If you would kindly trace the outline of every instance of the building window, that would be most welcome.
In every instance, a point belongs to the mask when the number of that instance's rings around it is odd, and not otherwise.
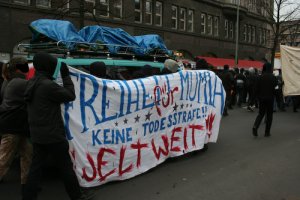
[[[109,0],[100,0],[99,10],[100,14],[100,16],[105,17],[109,17]]]
[[[266,39],[267,37],[266,45],[269,46],[270,45],[271,37],[270,39],[271,35],[271,31],[269,30],[267,30],[267,34]],[[299,36],[300,36],[300,35],[299,34]],[[296,45],[297,47],[297,44]]]
[[[247,29],[248,37],[248,42],[251,43],[252,37],[252,28],[249,24],[248,27],[248,31]]]
[[[156,1],[155,6],[155,25],[158,26],[162,26],[162,8],[163,10],[162,2],[158,1]]]
[[[266,30],[264,29],[262,29],[262,44],[265,45],[266,43]]]
[[[114,0],[113,3],[113,7],[114,11],[113,9],[114,13],[113,11],[114,15],[114,18],[121,19],[122,17],[122,0]]]
[[[194,10],[188,10],[188,14],[187,27],[187,31],[190,32],[194,32]]]
[[[229,34],[229,24],[227,19],[225,19],[224,28],[225,34],[224,32],[225,38],[228,38]]]
[[[179,25],[179,29],[183,31],[187,30],[186,29],[186,9],[184,8],[180,8],[180,12]]]
[[[259,39],[259,44],[262,44],[262,29],[260,28],[258,29]]]
[[[246,42],[247,40],[247,25],[244,25],[243,28],[243,41]]]
[[[51,1],[49,0],[36,0],[36,6],[39,7],[46,8],[50,8],[51,6]]]
[[[84,4],[85,2],[85,5],[84,6],[87,12],[85,13],[88,15],[95,15],[95,0],[85,0]]]
[[[256,41],[256,27],[254,26],[252,26],[252,43],[255,43]]]
[[[23,4],[28,5],[30,5],[30,0],[13,0],[13,3]]]
[[[206,15],[207,14],[203,13],[201,15],[201,33],[204,34],[206,33]]]
[[[233,23],[231,20],[229,23],[229,36],[231,40],[232,38],[233,40],[234,34],[233,28],[234,29]]]
[[[172,9],[172,19],[171,17],[172,23],[171,24],[173,29],[177,29],[177,24],[178,14],[178,10],[177,6],[174,6],[173,4]]]
[[[151,26],[152,22],[152,0],[146,0],[145,11],[145,22],[146,24],[150,24]]]
[[[214,36],[218,37],[219,35],[219,17],[214,17],[214,29],[213,33],[214,31]]]
[[[211,15],[207,15],[207,33],[208,35],[212,35],[213,33],[213,29],[212,31],[213,26],[213,22],[212,17]]]

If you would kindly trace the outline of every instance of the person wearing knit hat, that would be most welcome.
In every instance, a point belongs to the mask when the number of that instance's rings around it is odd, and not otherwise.
[[[177,62],[176,61],[171,59],[166,59],[168,60],[165,60],[164,64],[164,68],[165,68],[171,72],[171,73],[175,73],[179,70],[179,66]]]
[[[23,200],[31,200],[37,198],[38,186],[42,177],[42,166],[47,156],[52,155],[57,165],[64,183],[65,189],[70,199],[75,200],[82,199],[83,194],[80,187],[75,173],[73,169],[73,165],[69,153],[69,145],[66,136],[66,132],[61,112],[61,104],[74,101],[76,97],[73,83],[70,77],[68,68],[65,63],[61,63],[60,71],[63,84],[62,86],[53,81],[53,76],[58,60],[49,54],[43,53],[39,53],[34,56],[33,63],[36,72],[33,78],[28,81],[25,93],[25,99],[27,103],[28,113],[28,119],[30,130],[30,135],[33,147],[33,157],[26,185],[22,192]]]

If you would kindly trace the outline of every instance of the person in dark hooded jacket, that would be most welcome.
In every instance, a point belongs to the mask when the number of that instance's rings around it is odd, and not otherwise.
[[[270,131],[272,123],[273,115],[273,105],[274,101],[275,89],[277,85],[277,80],[275,76],[273,74],[273,69],[271,64],[269,63],[265,63],[263,67],[263,71],[261,76],[257,78],[256,91],[256,97],[258,98],[259,104],[259,112],[258,116],[257,116],[253,126],[252,132],[255,137],[258,136],[257,131],[264,116],[266,115],[266,120],[265,137],[269,137],[270,135]]]
[[[37,198],[37,191],[42,177],[42,165],[49,154],[53,156],[60,171],[65,187],[70,199],[74,200],[81,199],[82,194],[80,188],[77,178],[73,169],[73,165],[69,153],[69,145],[65,135],[65,129],[60,107],[62,103],[73,101],[76,97],[73,83],[69,75],[69,70],[66,64],[62,63],[60,72],[63,82],[63,87],[54,82],[52,76],[56,68],[57,63],[57,59],[50,55],[45,53],[37,53],[33,59],[33,64],[36,71],[35,75],[28,83],[25,93],[25,100],[27,101],[28,111],[28,117],[30,130],[30,134],[33,146],[33,155],[32,164],[29,173],[27,182],[23,191],[23,200],[32,200]]]

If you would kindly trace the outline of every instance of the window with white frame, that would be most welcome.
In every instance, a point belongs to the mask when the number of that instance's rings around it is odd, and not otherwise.
[[[142,23],[142,0],[135,0],[135,22],[140,23]]]
[[[39,7],[46,8],[50,8],[51,6],[51,1],[49,0],[36,0],[36,6]]]
[[[262,44],[262,29],[260,28],[258,29],[259,39],[259,44]]]
[[[13,3],[23,4],[26,5],[30,5],[30,0],[13,0]]]
[[[194,32],[194,10],[188,10],[187,26],[187,31],[190,32]]]
[[[266,41],[267,39],[266,44],[268,46],[270,45],[271,37],[270,39],[271,35],[271,31],[269,30],[267,30]],[[299,37],[299,39],[300,39],[300,38]]]
[[[207,33],[208,35],[212,35],[213,33],[213,29],[212,31],[213,25],[213,19],[211,15],[207,15]]]
[[[172,8],[172,14],[171,23],[172,29],[177,29],[177,25],[178,15],[178,7],[173,5],[172,6],[171,10]]]
[[[153,13],[152,4],[152,0],[146,0],[145,5],[145,23],[151,25],[152,23],[152,11]]]
[[[229,23],[229,36],[231,40],[232,38],[233,40],[234,34],[233,28],[234,29],[233,23],[231,20]]]
[[[219,17],[215,16],[214,19],[214,24],[213,22],[214,29],[213,33],[214,31],[214,36],[218,37],[219,35]]]
[[[266,31],[264,28],[262,31],[262,44],[265,45],[266,43]]]
[[[201,32],[202,34],[206,34],[206,14],[205,13],[201,13]]]
[[[186,9],[184,8],[180,8],[180,12],[179,23],[179,29],[183,31],[187,30],[186,29]]]
[[[101,17],[109,17],[109,0],[100,0],[99,3],[99,13]]]
[[[256,41],[256,27],[254,26],[252,26],[252,43],[255,43]]]
[[[84,5],[86,12],[85,14],[90,15],[95,15],[95,0],[85,0],[84,3],[86,5]]]
[[[229,23],[227,19],[225,19],[224,24],[224,34],[225,38],[228,38],[229,36]]]
[[[246,42],[247,40],[247,25],[244,25],[243,28],[243,41]]]
[[[156,1],[155,4],[155,25],[158,26],[162,26],[162,13],[163,7],[162,2],[158,1]]]
[[[113,3],[113,15],[114,15],[113,17],[117,19],[121,19],[122,17],[122,0],[114,0]]]
[[[249,44],[250,42],[251,44],[252,36],[252,29],[251,25],[248,25],[248,29],[247,30],[248,36],[247,36]]]

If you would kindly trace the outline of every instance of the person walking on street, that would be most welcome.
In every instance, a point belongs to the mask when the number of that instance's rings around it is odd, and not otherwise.
[[[244,94],[246,78],[244,74],[242,73],[244,73],[244,69],[242,67],[239,72],[236,76],[236,87],[238,99],[237,100],[237,104],[240,108],[244,100]]]
[[[231,98],[231,94],[233,87],[234,83],[234,79],[232,75],[229,71],[229,67],[228,65],[224,65],[224,70],[222,74],[220,75],[224,88],[226,92],[226,100],[224,109],[223,116],[227,116],[228,114],[228,107],[230,106]]]
[[[29,128],[28,124],[26,103],[24,99],[24,93],[26,88],[27,82],[25,79],[25,74],[29,71],[27,61],[24,57],[15,57],[11,59],[9,64],[3,65],[2,75],[5,80],[1,92],[1,99],[3,99],[0,105],[0,133],[2,136],[0,147],[0,183],[8,171],[16,153],[20,155],[21,183],[22,189],[26,181],[32,157],[32,146],[29,140]]]
[[[58,60],[51,55],[44,53],[37,53],[33,59],[33,64],[36,72],[33,78],[29,80],[25,93],[25,100],[27,101],[28,111],[28,117],[30,130],[30,134],[33,146],[33,155],[32,164],[29,172],[28,179],[23,192],[23,200],[35,200],[37,197],[38,187],[42,177],[42,165],[49,154],[54,157],[60,171],[64,184],[66,190],[70,199],[75,200],[82,199],[82,193],[77,178],[73,169],[73,165],[69,153],[69,145],[66,136],[64,124],[61,113],[61,104],[75,100],[76,97],[73,83],[69,75],[69,69],[63,62],[60,70],[63,83],[63,87],[54,82],[52,76],[55,70]]]
[[[258,98],[259,104],[259,112],[258,116],[257,116],[253,126],[252,132],[255,137],[258,136],[257,132],[261,122],[265,115],[266,115],[265,137],[269,137],[273,118],[273,105],[274,101],[275,89],[277,85],[277,80],[275,76],[273,74],[273,69],[271,64],[269,63],[265,63],[263,67],[263,71],[262,75],[258,78],[256,86],[256,94]]]

